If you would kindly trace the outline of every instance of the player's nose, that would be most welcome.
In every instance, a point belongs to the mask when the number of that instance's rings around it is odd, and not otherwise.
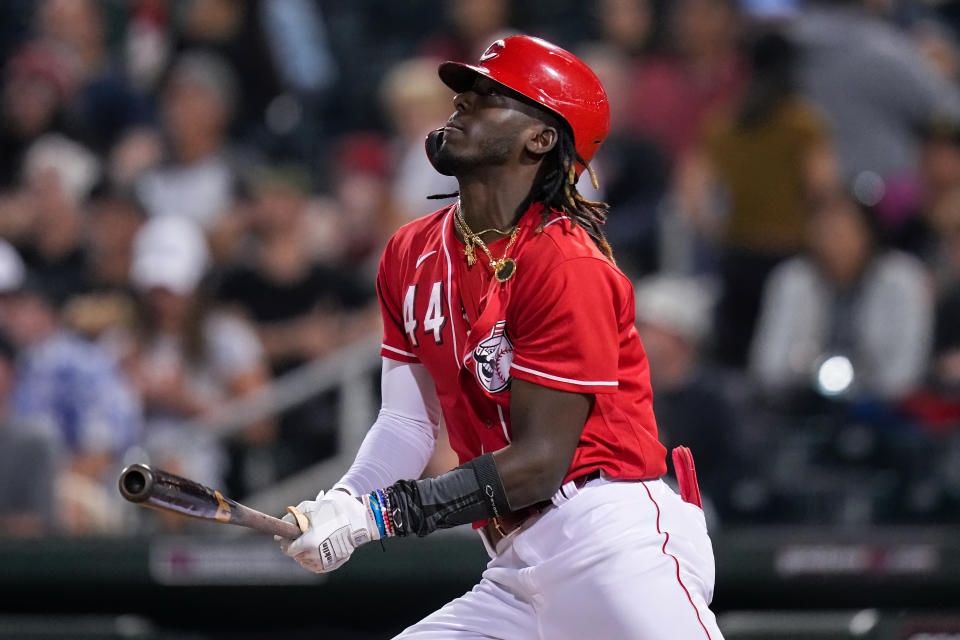
[[[468,90],[456,94],[453,99],[455,107],[458,112],[464,112],[468,110],[472,104],[473,98],[477,95],[472,90]]]

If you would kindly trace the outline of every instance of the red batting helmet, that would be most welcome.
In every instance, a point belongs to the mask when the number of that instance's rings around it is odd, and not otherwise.
[[[439,75],[443,82],[456,92],[462,92],[472,88],[476,74],[487,77],[516,91],[560,116],[570,127],[573,133],[576,150],[585,162],[589,162],[609,132],[610,114],[607,96],[598,78],[583,62],[567,51],[542,39],[528,36],[514,36],[493,42],[481,56],[478,66],[455,62],[445,62],[439,66]]]

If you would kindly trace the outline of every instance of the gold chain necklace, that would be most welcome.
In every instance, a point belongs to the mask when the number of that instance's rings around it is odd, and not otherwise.
[[[488,233],[495,233],[500,235],[504,237],[510,236],[513,231],[513,227],[505,231],[495,228],[490,228],[476,232],[473,234],[479,237]]]
[[[495,279],[499,282],[505,282],[516,274],[516,262],[511,258],[507,257],[507,253],[516,241],[519,230],[519,225],[515,225],[510,233],[510,239],[500,260],[495,259],[479,234],[472,232],[463,215],[459,202],[455,214],[454,221],[464,240],[466,246],[464,252],[467,258],[468,265],[472,266],[476,261],[474,246],[479,246],[490,260],[489,265],[493,271]],[[491,229],[480,233],[495,231],[505,236],[507,232]]]
[[[476,263],[475,246],[479,246],[485,243],[480,240],[480,236],[489,231],[495,231],[505,236],[509,235],[514,231],[514,227],[505,232],[498,229],[490,229],[477,233],[472,231],[467,223],[462,213],[462,209],[458,203],[456,211],[454,221],[464,240],[466,246],[464,252],[467,258],[468,264],[471,266]],[[485,245],[482,247],[493,261],[493,259]]]

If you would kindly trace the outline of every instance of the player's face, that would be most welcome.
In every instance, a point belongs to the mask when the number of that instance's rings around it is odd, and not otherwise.
[[[527,142],[538,130],[546,126],[536,108],[523,101],[512,90],[482,76],[478,75],[472,87],[456,95],[454,99],[456,110],[447,123],[436,159],[437,168],[450,175],[463,175],[476,167],[505,166],[521,161],[527,150]]]

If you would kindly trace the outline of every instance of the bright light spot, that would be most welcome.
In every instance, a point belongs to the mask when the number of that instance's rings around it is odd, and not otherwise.
[[[825,395],[830,396],[840,395],[849,389],[854,379],[854,370],[851,362],[846,356],[833,356],[826,359],[820,366],[817,373],[817,384],[820,392]]]
[[[857,637],[866,635],[874,630],[879,620],[879,616],[876,610],[871,609],[867,609],[861,611],[854,615],[849,624],[849,630],[852,635]]]

